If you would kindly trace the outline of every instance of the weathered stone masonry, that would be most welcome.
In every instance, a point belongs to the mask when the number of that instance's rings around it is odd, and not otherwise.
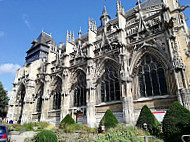
[[[8,119],[16,120],[22,123],[41,121],[47,121],[54,125],[58,125],[61,120],[69,113],[79,124],[86,124],[90,127],[96,127],[107,109],[111,109],[119,121],[126,124],[131,125],[135,124],[142,106],[146,104],[152,111],[167,110],[171,103],[177,100],[186,108],[190,109],[190,91],[189,87],[190,79],[190,33],[185,21],[185,17],[183,11],[189,6],[180,6],[177,0],[148,0],[142,3],[137,0],[137,6],[130,10],[125,12],[119,0],[117,3],[117,8],[116,17],[111,20],[105,6],[100,18],[101,24],[98,28],[96,22],[90,19],[87,33],[82,35],[81,28],[78,33],[78,38],[73,37],[75,33],[67,32],[66,44],[60,43],[58,46],[50,35],[42,31],[39,37],[32,42],[32,47],[27,51],[26,62],[24,66],[17,71],[13,85],[12,94],[9,104]]]

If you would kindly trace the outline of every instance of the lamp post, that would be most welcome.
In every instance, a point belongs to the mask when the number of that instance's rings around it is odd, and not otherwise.
[[[148,142],[147,131],[147,123],[144,123],[143,126],[145,130],[145,136],[144,139],[145,137],[145,142]]]

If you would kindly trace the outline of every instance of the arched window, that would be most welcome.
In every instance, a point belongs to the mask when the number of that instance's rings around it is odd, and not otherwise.
[[[105,72],[102,77],[101,86],[101,101],[104,102],[112,101],[116,100],[120,100],[120,87],[118,71],[111,66],[107,66],[105,69]]]
[[[167,93],[167,88],[165,76],[165,72],[162,66],[157,60],[157,59],[149,55],[146,55],[142,60],[141,64],[138,69],[138,76],[140,92],[141,97],[157,96],[162,95],[166,95]]]
[[[60,109],[61,105],[61,93],[60,92],[56,92],[53,98],[54,99],[53,104],[53,109],[56,109],[54,110]]]
[[[62,80],[59,78],[58,77],[56,82],[55,86],[56,84],[56,89],[54,93],[53,100],[53,109],[55,109],[56,110],[61,108],[61,99],[62,85]]]
[[[42,84],[41,87],[40,86],[37,96],[39,97],[37,99],[36,112],[41,112],[42,104],[42,100],[43,90],[44,88]]]
[[[37,112],[41,112],[42,102],[42,97],[41,96],[37,99],[37,103],[36,110]]]
[[[83,72],[79,72],[77,78],[77,82],[75,86],[74,93],[74,106],[76,107],[81,106],[85,106],[86,104],[86,76]]]
[[[17,93],[18,97],[19,100],[18,100],[20,104],[20,109],[21,107],[20,112],[20,113],[18,121],[19,125],[21,122],[21,120],[23,115],[24,101],[25,96],[26,92],[26,90],[24,84],[21,84],[19,88],[18,95]]]

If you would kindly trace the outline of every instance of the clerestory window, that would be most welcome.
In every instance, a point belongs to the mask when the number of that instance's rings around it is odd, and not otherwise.
[[[120,87],[119,78],[118,71],[111,66],[109,66],[105,68],[105,72],[102,77],[101,86],[101,101],[104,102],[112,101],[116,100],[120,100]]]
[[[165,76],[165,72],[162,66],[157,59],[149,55],[146,55],[142,60],[141,64],[138,69],[138,76],[140,92],[140,96],[142,97],[157,96],[162,95],[166,95],[167,93],[167,88]]]

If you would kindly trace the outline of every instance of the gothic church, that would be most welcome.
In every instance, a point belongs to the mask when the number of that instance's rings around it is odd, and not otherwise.
[[[136,6],[129,11],[125,11],[120,1],[117,1],[117,10],[115,18],[111,20],[105,6],[100,17],[101,25],[97,26],[95,21],[89,19],[88,32],[82,35],[80,28],[77,39],[72,32],[67,32],[66,43],[62,43],[56,44],[52,36],[42,31],[38,38],[32,42],[32,46],[27,52],[25,65],[18,70],[13,84],[12,95],[9,104],[9,108],[7,116],[9,120],[16,120],[22,124],[30,122],[45,121],[57,126],[62,119],[69,113],[77,123],[86,124],[90,127],[94,127],[98,125],[106,110],[110,108],[120,123],[131,125],[135,124],[142,106],[147,105],[153,111],[166,111],[173,101],[179,101],[185,108],[190,109],[190,31],[186,24],[186,18],[183,12],[188,6],[180,6],[178,0],[147,0],[142,3],[138,0]]]

